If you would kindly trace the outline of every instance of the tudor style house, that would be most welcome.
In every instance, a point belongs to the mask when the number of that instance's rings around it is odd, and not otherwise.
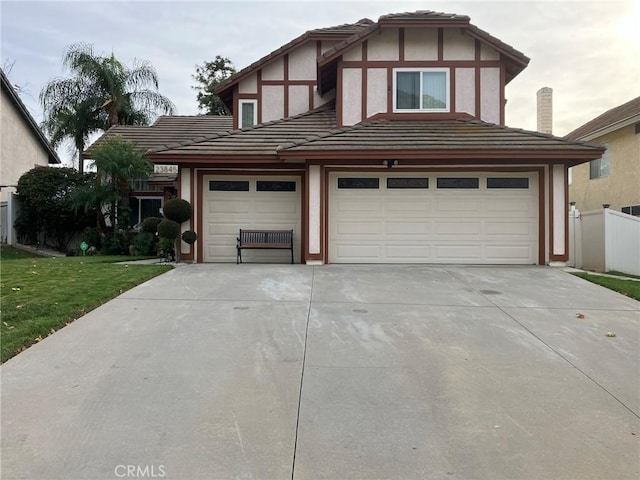
[[[572,168],[569,190],[569,200],[575,202],[579,210],[584,211],[599,210],[605,204],[611,208],[632,215],[640,216],[640,96],[605,112],[568,134],[566,138],[573,140],[593,141],[605,145],[606,151],[602,157]]]
[[[195,217],[182,228],[196,230],[200,237],[193,247],[182,243],[182,256],[200,262],[235,262],[238,229],[294,229],[296,263],[349,263],[549,264],[568,260],[568,168],[601,157],[602,147],[505,126],[505,88],[530,62],[525,55],[470,23],[469,16],[422,11],[381,16],[376,23],[366,18],[355,23],[309,31],[227,79],[216,91],[233,113],[228,127],[168,132],[165,140],[154,125],[136,134],[149,159],[157,165],[177,165],[176,189],[179,196],[192,202]],[[242,255],[246,261],[287,261],[289,252],[253,250]],[[105,135],[121,134],[128,138],[132,130],[114,128]]]

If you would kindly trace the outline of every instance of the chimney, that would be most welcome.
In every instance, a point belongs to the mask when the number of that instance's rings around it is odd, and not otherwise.
[[[552,115],[552,88],[544,87],[537,91],[537,131],[547,134],[552,134],[552,126],[553,122]]]

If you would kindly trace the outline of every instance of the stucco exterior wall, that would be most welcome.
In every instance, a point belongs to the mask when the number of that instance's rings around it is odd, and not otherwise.
[[[368,40],[367,57],[369,61],[395,61],[399,60],[399,55],[398,42],[399,36],[398,29],[390,29],[382,29],[377,35]]]
[[[258,90],[257,89],[257,74],[254,74],[239,82],[239,94],[257,94]]]
[[[444,60],[475,60],[475,40],[467,35],[462,34],[461,30],[448,28],[450,29],[444,29],[443,36],[444,43],[443,48],[443,52]]]
[[[387,69],[383,68],[371,68],[367,70],[367,97],[366,114],[368,118],[378,113],[386,112],[387,108],[387,92],[388,88],[387,81]]]
[[[0,97],[0,185],[15,185],[22,174],[37,166],[48,166],[48,155],[18,111],[11,102],[3,90]],[[15,188],[3,188],[0,192],[0,201],[7,201],[9,192],[14,192]]]
[[[284,86],[280,85],[266,85],[262,87],[262,122],[266,122],[279,119],[284,117]]]
[[[288,85],[289,95],[288,109],[287,116],[293,116],[310,110],[309,99],[309,87],[304,85]]]
[[[343,80],[342,84],[343,96],[342,121],[343,125],[352,125],[362,120],[362,69],[356,68],[347,68],[343,70]]]
[[[284,62],[282,57],[281,57],[274,60],[265,66],[262,70],[262,80],[284,80]]]
[[[314,80],[316,77],[316,45],[311,42],[307,42],[307,43],[292,51],[288,56],[289,80]]]
[[[476,115],[475,82],[475,68],[457,68],[455,71],[455,76],[456,80],[455,85],[455,111],[468,113],[474,116]]]
[[[593,179],[589,178],[590,163],[585,163],[572,168],[572,182],[569,188],[569,195],[570,201],[575,201],[578,209],[582,211],[588,211],[601,209],[603,204],[610,204],[610,208],[618,211],[623,207],[640,204],[640,134],[635,134],[635,125],[630,125],[619,130],[594,139],[589,142],[604,144],[608,142],[611,167],[609,176]]]
[[[436,29],[405,28],[404,38],[405,60],[412,61],[434,61],[438,59],[438,33]]]
[[[480,87],[481,95],[480,116],[481,120],[492,123],[500,124],[500,68],[490,67],[492,68],[482,68],[480,74]]]

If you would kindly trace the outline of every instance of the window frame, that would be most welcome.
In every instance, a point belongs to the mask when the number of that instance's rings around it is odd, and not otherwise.
[[[603,144],[605,151],[599,159],[593,160],[589,162],[589,180],[594,180],[611,176],[611,164],[610,147],[608,143]],[[607,169],[604,175],[602,165],[603,159],[607,164]],[[593,175],[593,171],[596,164],[597,166],[597,175]]]
[[[393,88],[392,92],[393,98],[393,113],[447,113],[451,112],[451,91],[450,68],[444,67],[426,67],[422,68],[416,67],[400,67],[396,68],[393,68]],[[423,73],[445,73],[446,101],[446,108],[422,108],[415,109],[397,108],[397,81],[398,73],[411,73],[411,72],[420,74],[420,105],[422,106],[423,96],[422,92],[423,82]]]
[[[257,113],[258,107],[258,103],[257,99],[240,99],[238,102],[238,128],[240,129],[249,128],[256,125],[258,116]],[[248,126],[243,126],[243,104],[249,104],[253,105],[253,115],[252,124]]]
[[[160,207],[158,211],[155,216],[161,216],[162,209],[164,208],[164,196],[149,196],[145,195],[141,196],[136,196],[131,197],[136,199],[137,205],[137,221],[133,222],[134,218],[130,218],[130,223],[132,227],[140,224],[145,220],[141,218],[142,214],[142,201],[147,200],[160,200]]]

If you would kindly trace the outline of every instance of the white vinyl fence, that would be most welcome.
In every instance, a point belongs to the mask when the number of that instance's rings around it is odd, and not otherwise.
[[[609,271],[617,271],[640,276],[640,218],[609,209],[605,209],[581,213],[575,209],[570,212],[569,244],[570,250],[569,265],[584,269],[604,272]]]
[[[13,225],[21,207],[19,197],[13,193],[9,193],[7,200],[0,205],[0,243],[12,245],[17,243],[17,235]]]

